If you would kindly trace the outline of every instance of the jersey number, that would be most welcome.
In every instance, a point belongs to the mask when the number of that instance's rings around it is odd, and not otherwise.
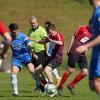
[[[89,39],[88,37],[85,37],[81,39],[80,42],[83,43],[87,42]]]

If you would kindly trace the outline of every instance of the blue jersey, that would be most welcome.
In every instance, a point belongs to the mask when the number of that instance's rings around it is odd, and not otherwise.
[[[18,32],[16,37],[13,37],[12,35],[12,41],[11,45],[12,51],[12,55],[13,57],[17,57],[23,54],[28,53],[28,49],[27,46],[29,42],[30,44],[30,41],[28,40],[26,35],[20,32]]]
[[[97,6],[94,10],[93,14],[90,25],[91,30],[92,34],[92,38],[94,39],[95,38],[99,35],[100,35],[100,6]],[[100,56],[100,45],[96,45],[98,46],[94,46],[92,52],[92,57],[95,58],[99,58]]]
[[[93,47],[91,59],[90,65],[89,78],[90,80],[95,78],[96,77],[100,77],[100,45],[97,45]],[[100,35],[100,6],[97,6],[94,10],[90,25],[91,30],[92,34],[92,38],[94,39],[95,38],[99,35]]]

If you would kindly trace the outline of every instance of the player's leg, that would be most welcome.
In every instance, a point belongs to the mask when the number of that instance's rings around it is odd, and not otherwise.
[[[16,96],[18,95],[18,83],[17,85],[18,82],[17,77],[18,71],[19,73],[19,68],[16,66],[11,66],[11,82],[13,91],[13,95]]]
[[[69,83],[68,88],[68,89],[73,90],[75,89],[73,89],[77,83],[81,81],[84,77],[88,75],[87,61],[86,57],[87,56],[83,55],[79,57],[78,63],[81,68],[81,72],[78,73],[73,80]],[[72,94],[74,94],[74,91],[71,91]]]
[[[52,70],[54,71],[52,71],[57,80],[57,82],[56,86],[58,87],[60,83],[61,79],[61,78],[58,73],[58,71],[55,67],[55,69]]]
[[[36,83],[36,88],[34,89],[34,92],[35,90],[40,90],[41,92],[44,92],[43,86],[42,86],[46,82],[43,74],[42,74],[42,71],[43,71],[43,66],[45,62],[45,59],[46,59],[45,51],[42,51],[36,54],[38,56],[38,59],[32,58],[32,62],[33,62],[35,69],[35,72],[36,72],[35,74],[32,74],[32,77],[33,77]],[[40,78],[40,77],[42,77]],[[43,83],[43,84],[42,83]],[[42,84],[42,85],[41,85]]]
[[[22,64],[20,60],[13,57],[11,63],[12,67],[11,65],[11,82],[13,91],[13,95],[16,96],[18,95],[18,84],[17,75],[20,70],[21,70]]]
[[[46,73],[48,80],[50,83],[54,83],[53,80],[52,72],[53,70],[54,69],[60,65],[61,64],[56,61],[52,59],[44,69],[45,74]]]
[[[45,68],[44,71],[48,79],[48,82],[52,84],[54,84],[52,73],[53,69],[54,69],[60,65],[62,63],[59,63],[53,59],[52,59]],[[54,91],[56,92],[49,96],[53,96],[52,97],[56,95],[57,93],[57,91]]]
[[[100,94],[100,59],[91,59],[90,67],[89,74],[89,86],[92,91],[95,91],[99,96]]]
[[[60,85],[58,87],[61,89],[63,89],[64,85],[66,82],[68,78],[71,74],[71,73],[75,71],[75,65],[77,61],[77,56],[73,54],[74,55],[70,54],[69,53],[68,60],[68,68],[64,73],[61,80]]]
[[[3,60],[4,59],[0,58],[0,71],[2,71],[2,66]]]

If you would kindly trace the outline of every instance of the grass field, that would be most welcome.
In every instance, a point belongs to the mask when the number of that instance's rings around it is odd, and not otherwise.
[[[33,92],[34,86],[34,80],[33,82],[32,78],[26,69],[22,70],[19,74],[18,77],[19,83],[18,81],[19,87],[19,96],[17,97],[10,96],[12,95],[10,80],[10,74],[4,73],[0,73],[0,100],[49,100],[47,99],[52,100],[98,100],[98,99],[95,93],[91,92],[88,87],[88,80],[87,78],[89,77],[87,77],[83,80],[77,85],[76,84],[75,90],[76,94],[75,96],[71,95],[69,91],[67,90],[66,86],[72,78],[76,73],[71,76],[65,86],[64,91],[64,96],[62,97],[58,95],[52,98],[48,96],[42,97],[39,92]],[[61,73],[63,72],[62,70]]]
[[[80,25],[87,25],[88,21],[91,16],[92,11],[92,7],[88,4],[88,0],[0,0],[0,19],[4,21],[4,23],[8,26],[11,22],[15,22],[19,24],[19,28],[21,32],[27,33],[28,28],[30,27],[29,22],[29,18],[34,15],[38,17],[39,18],[39,22],[42,26],[46,20],[50,20],[54,22],[57,28],[57,30],[61,32],[64,36],[65,41],[64,56],[64,60],[62,66],[64,67],[60,68],[60,74],[62,75],[63,71],[64,72],[66,61],[66,49],[69,41],[76,28]],[[25,68],[22,72],[19,73],[18,77],[19,83],[18,81],[19,87],[19,95],[18,97],[14,97],[10,96],[12,95],[10,80],[10,74],[7,74],[3,72],[0,73],[0,100],[49,100],[47,99],[52,100],[98,100],[96,94],[90,91],[88,85],[88,77],[87,77],[83,80],[75,87],[76,95],[74,96],[72,96],[66,88],[66,86],[65,85],[64,92],[64,96],[62,97],[58,96],[51,98],[49,96],[41,97],[39,93],[34,93],[33,90],[34,86],[34,82],[31,77],[29,73],[28,73]],[[68,82],[65,84],[67,85],[76,73],[70,77]],[[79,3],[75,1],[80,1],[80,3]]]

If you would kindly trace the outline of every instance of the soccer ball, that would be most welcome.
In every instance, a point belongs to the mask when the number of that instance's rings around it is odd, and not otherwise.
[[[56,92],[57,90],[55,85],[53,84],[49,84],[48,82],[45,86],[45,90],[48,94],[52,94]]]

